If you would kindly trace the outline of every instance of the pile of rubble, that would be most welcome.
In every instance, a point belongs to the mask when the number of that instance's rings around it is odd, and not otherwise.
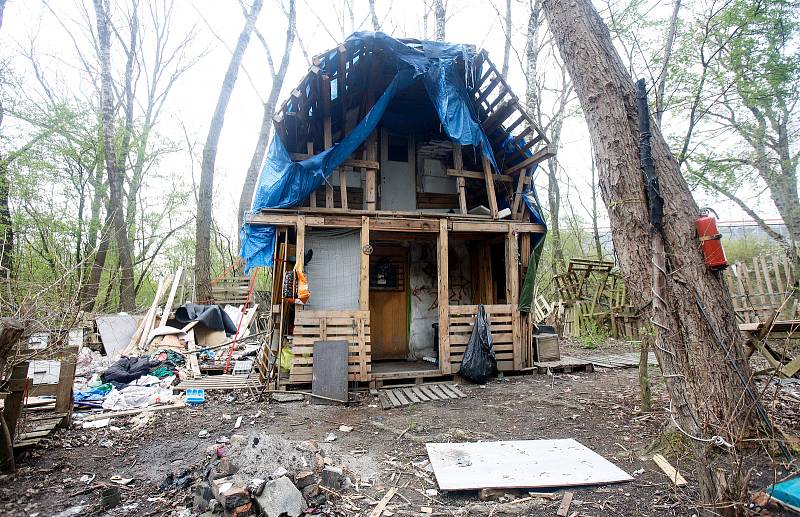
[[[304,513],[321,513],[331,498],[335,498],[354,486],[356,475],[345,467],[337,466],[314,441],[307,441],[297,445],[291,455],[274,454],[275,443],[261,433],[248,436],[235,434],[230,437],[221,436],[206,451],[208,462],[200,480],[196,481],[185,473],[179,476],[169,476],[161,486],[165,490],[185,488],[193,482],[193,512],[206,516],[222,514],[233,517],[256,515],[297,517]],[[271,467],[276,458],[282,456],[286,466]]]

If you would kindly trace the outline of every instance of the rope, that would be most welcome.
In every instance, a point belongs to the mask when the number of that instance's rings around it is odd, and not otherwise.
[[[728,442],[721,436],[715,435],[710,438],[701,438],[692,435],[682,429],[674,417],[672,406],[672,401],[670,401],[670,418],[672,422],[679,431],[686,436],[691,439],[699,442],[708,443],[721,447],[725,447],[731,449],[735,446]]]
[[[242,323],[246,313],[251,298],[258,272],[258,268],[256,268],[251,279],[247,298],[243,307],[237,327],[237,329],[230,347],[224,370],[224,373],[228,373],[233,351],[237,341],[241,328]]]
[[[211,281],[210,285],[213,286],[226,276],[230,270],[237,266],[242,262],[242,258],[240,256],[236,261],[227,267],[225,269],[218,277]]]

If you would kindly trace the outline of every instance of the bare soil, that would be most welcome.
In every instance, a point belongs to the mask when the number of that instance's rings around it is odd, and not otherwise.
[[[281,403],[258,402],[246,393],[239,393],[236,401],[227,402],[227,394],[219,393],[198,408],[157,412],[137,430],[129,420],[112,421],[112,427],[95,430],[72,429],[62,431],[44,447],[31,451],[13,476],[0,477],[0,513],[7,515],[102,515],[101,490],[115,474],[135,481],[122,489],[122,502],[106,515],[192,515],[192,488],[160,490],[159,486],[171,472],[178,477],[187,470],[193,479],[201,479],[213,455],[214,444],[224,436],[239,453],[231,457],[239,468],[239,478],[267,478],[279,466],[295,472],[309,463],[309,451],[318,446],[332,464],[345,466],[356,485],[338,495],[327,491],[328,503],[312,513],[331,515],[367,515],[390,486],[399,490],[386,509],[396,515],[555,515],[565,490],[556,490],[553,499],[530,497],[525,491],[512,491],[498,500],[480,501],[477,492],[425,492],[438,487],[432,473],[418,465],[427,458],[424,443],[437,442],[574,438],[634,476],[634,481],[612,485],[568,488],[575,494],[569,513],[583,516],[688,515],[695,513],[696,483],[680,439],[658,440],[668,420],[668,405],[657,367],[650,370],[655,411],[640,413],[637,369],[598,370],[593,373],[513,376],[494,380],[484,387],[463,384],[466,399],[430,402],[383,411],[372,396],[363,392],[361,403],[347,407],[310,405],[306,402]],[[756,447],[744,452],[746,468],[751,468],[754,489],[760,489],[788,474]],[[800,401],[778,396],[768,405],[786,431],[797,435]],[[650,459],[654,442],[690,482],[687,486],[677,489]],[[233,427],[238,415],[243,417],[240,430]],[[329,432],[337,435],[334,441],[324,442]],[[338,429],[342,424],[354,428],[347,433]]]

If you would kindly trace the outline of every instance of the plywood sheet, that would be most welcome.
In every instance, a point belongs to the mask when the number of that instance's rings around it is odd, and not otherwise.
[[[316,341],[313,348],[312,381],[312,393],[331,399],[346,402],[348,398],[348,341]],[[314,404],[329,404],[332,402],[324,399],[314,398]]]
[[[96,317],[95,321],[106,355],[113,357],[118,357],[121,352],[127,347],[137,329],[137,322],[130,314],[115,314],[113,315],[105,315]]]
[[[472,490],[486,488],[539,488],[602,484],[628,481],[632,479],[628,474],[601,456],[573,439],[506,441],[471,443],[427,443],[426,446],[440,489],[445,490]]]

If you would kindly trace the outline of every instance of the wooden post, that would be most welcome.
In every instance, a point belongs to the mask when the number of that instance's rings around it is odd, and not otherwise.
[[[332,135],[331,108],[331,90],[330,77],[327,75],[322,75],[322,87],[323,121],[323,133],[324,147],[326,150],[333,146]],[[326,180],[325,192],[326,208],[333,208],[333,188],[330,182]]]
[[[66,414],[58,427],[68,428],[70,424],[71,414],[73,403],[73,386],[76,368],[78,351],[78,347],[67,344],[64,352],[60,360],[59,379],[56,397],[55,412],[61,414]]]
[[[365,194],[366,209],[372,211],[376,210],[377,202],[377,171],[374,169],[366,169]],[[377,161],[377,139],[376,134],[374,131],[369,137],[367,141],[367,160],[373,161]]]
[[[466,214],[467,210],[465,188],[465,178],[461,177],[456,178],[457,191],[459,199],[460,214]],[[453,165],[455,170],[463,170],[463,157],[461,145],[454,142],[453,145]]]
[[[305,239],[306,215],[297,215],[296,232],[296,248],[295,252],[296,260],[296,269],[303,272],[304,268]]]
[[[519,288],[519,272],[517,236],[513,224],[506,235],[505,260],[506,258],[506,302],[511,305],[512,315],[513,370],[520,370],[522,367],[522,342],[520,328],[520,316],[518,304]]]
[[[490,162],[484,153],[481,150],[481,156],[488,200],[492,219],[498,219],[498,208],[496,198],[494,180]]]
[[[515,192],[511,210],[512,214],[512,219],[519,219],[521,214],[518,215],[518,210],[522,202],[522,194],[526,180],[528,169],[522,169],[519,173]]]
[[[366,253],[367,248],[369,244],[369,218],[366,216],[362,216],[362,221],[360,241],[361,246],[360,255],[359,299],[359,306],[360,310],[369,310],[369,260],[370,256]]]
[[[343,167],[339,169],[340,194],[341,208],[344,209],[348,209],[347,186],[347,176],[348,170]]]
[[[448,253],[448,220],[444,218],[440,220],[440,226],[437,244],[438,295],[439,344],[439,355],[438,353],[441,374],[451,374],[449,328],[449,276]]]
[[[309,199],[309,206],[315,209],[317,204],[316,201],[316,190],[311,192]],[[307,143],[307,152],[310,157],[314,155],[314,145],[312,140]]]

